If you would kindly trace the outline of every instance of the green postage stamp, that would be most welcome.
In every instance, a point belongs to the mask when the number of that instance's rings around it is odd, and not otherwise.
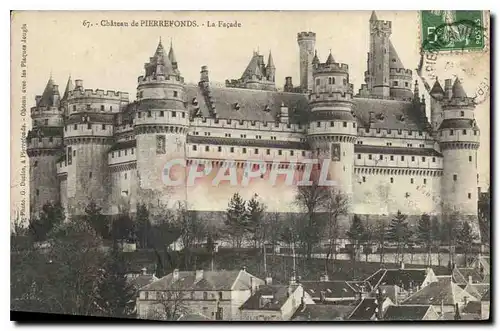
[[[421,47],[426,51],[443,51],[474,50],[483,50],[486,44],[485,35],[484,12],[479,10],[471,11],[445,10],[420,11],[421,35]]]

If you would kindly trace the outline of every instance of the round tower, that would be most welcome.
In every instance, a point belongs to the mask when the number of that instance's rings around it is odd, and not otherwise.
[[[303,93],[309,93],[313,86],[313,77],[312,62],[314,54],[316,35],[314,32],[300,32],[297,36],[297,40],[299,47],[300,74],[300,87]]]
[[[114,125],[114,117],[124,107],[128,104],[128,93],[111,91],[84,89],[82,80],[75,80],[75,86],[73,90],[68,92],[67,105],[67,118],[65,122],[64,133],[65,155],[64,165],[66,169],[66,194],[68,213],[74,215],[83,214],[86,206],[92,200],[106,212],[109,208],[108,201],[111,186],[108,162],[108,152],[113,143]]]
[[[145,203],[151,208],[163,206],[167,204],[171,207],[175,201],[186,201],[185,176],[185,144],[189,117],[184,104],[185,97],[184,80],[179,71],[177,64],[174,69],[160,41],[154,54],[145,65],[145,75],[138,78],[137,95],[137,104],[134,121],[134,131],[136,136],[137,152],[138,198],[139,202]]]
[[[50,77],[42,96],[36,96],[36,105],[31,108],[32,128],[27,135],[27,154],[29,158],[30,212],[31,217],[38,217],[44,204],[60,202],[60,193],[57,175],[56,163],[62,148],[63,137],[63,122],[62,109],[60,106],[60,97],[58,87]]]
[[[331,53],[325,63],[316,63],[313,68],[314,83],[309,99],[311,111],[307,133],[307,137],[312,150],[312,155],[320,160],[329,159],[330,163],[328,173],[330,179],[336,182],[335,187],[352,199],[352,184],[354,169],[354,146],[357,136],[357,123],[352,111],[353,104],[352,100],[353,86],[349,82],[348,64],[336,63]]]
[[[442,211],[445,216],[456,213],[461,221],[468,220],[473,222],[474,227],[479,235],[477,219],[477,205],[478,201],[477,178],[477,152],[480,141],[479,129],[474,118],[474,102],[472,98],[468,98],[460,82],[457,78],[452,87],[448,86],[449,93],[441,100],[443,119],[438,130],[439,134],[438,140],[443,156],[442,199]],[[451,85],[451,81],[447,81],[445,85]]]

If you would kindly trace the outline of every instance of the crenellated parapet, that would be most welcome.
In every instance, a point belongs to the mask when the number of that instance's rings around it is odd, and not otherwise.
[[[324,73],[329,74],[344,74],[348,75],[349,73],[349,67],[347,64],[341,63],[330,63],[332,64],[324,63],[318,63],[317,65],[313,66],[314,74],[320,74]]]
[[[129,100],[129,96],[128,92],[116,91],[112,90],[92,89],[76,89],[72,91],[69,91],[69,99],[78,99],[85,98],[100,99],[104,99],[110,101],[112,100],[119,101]]]

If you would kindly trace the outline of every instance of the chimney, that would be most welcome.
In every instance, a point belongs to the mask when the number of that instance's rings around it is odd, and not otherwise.
[[[468,282],[469,284],[473,284],[472,276],[470,274],[468,277]]]
[[[35,98],[36,104],[37,106],[40,101],[42,97],[41,95],[37,95]]]
[[[174,269],[173,274],[173,281],[177,281],[179,278],[179,269]]]
[[[445,94],[445,98],[447,99],[451,99],[452,95],[452,79],[446,79],[445,82],[445,88],[444,90]]]
[[[76,79],[75,82],[75,89],[83,89],[83,81],[80,79]]]
[[[267,276],[265,279],[266,286],[267,285],[271,285],[272,283],[272,278],[271,276]]]
[[[147,273],[147,268],[145,267],[141,269],[142,275],[146,275]]]
[[[209,82],[208,67],[205,65],[201,67],[200,76],[200,83],[207,83]]]
[[[404,270],[405,269],[405,265],[403,261],[401,261],[400,264],[400,270]]]
[[[203,275],[204,273],[203,269],[199,270],[196,270],[195,275],[195,281],[196,283],[202,280],[203,279]]]

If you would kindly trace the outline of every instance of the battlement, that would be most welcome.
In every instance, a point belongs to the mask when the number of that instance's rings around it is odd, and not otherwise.
[[[314,32],[307,32],[303,31],[298,33],[297,36],[298,41],[305,40],[315,40],[316,36],[316,33]]]
[[[340,91],[336,92],[330,91],[331,92],[326,91],[324,92],[311,93],[309,96],[309,100],[311,104],[319,102],[324,102],[324,101],[328,102],[333,101],[351,101],[353,98],[353,92],[351,91]]]
[[[128,101],[129,97],[128,92],[123,92],[119,91],[96,89],[97,90],[87,89],[76,89],[69,92],[68,100],[80,98],[95,98],[113,100],[119,101],[124,100]]]
[[[321,63],[313,67],[313,74],[326,73],[339,73],[348,74],[349,68],[348,64],[340,63],[327,64],[325,63]]]
[[[31,150],[40,149],[44,150],[55,149],[59,149],[61,148],[63,139],[62,136],[47,137],[31,136],[29,135],[27,143],[27,150]]]
[[[390,71],[390,75],[403,75],[412,77],[412,70],[408,69],[400,68],[391,68]]]
[[[444,111],[444,109],[459,108],[475,108],[475,105],[474,98],[466,97],[462,98],[458,98],[446,99],[442,100],[442,107]]]
[[[138,84],[159,83],[185,84],[184,83],[184,78],[180,76],[174,75],[167,76],[157,75],[156,77],[152,76],[139,76],[137,82]]]
[[[305,129],[305,125],[276,122],[253,121],[249,120],[239,120],[211,118],[202,118],[197,117],[193,118],[190,118],[190,126],[201,127],[209,127],[228,128],[244,130],[257,130],[273,132],[274,131],[288,132],[290,133],[299,132],[303,133]]]

